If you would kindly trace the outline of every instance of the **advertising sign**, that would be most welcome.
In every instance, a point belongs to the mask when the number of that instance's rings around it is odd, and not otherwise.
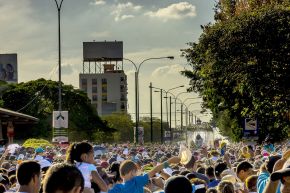
[[[0,54],[0,80],[5,81],[9,83],[17,83],[18,81],[17,64],[17,54]]]
[[[103,42],[83,42],[83,60],[86,61],[122,61],[123,59],[123,42],[121,41],[107,41]]]

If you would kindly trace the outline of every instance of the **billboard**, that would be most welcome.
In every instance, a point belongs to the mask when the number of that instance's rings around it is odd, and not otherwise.
[[[5,81],[9,83],[17,83],[18,81],[17,64],[17,54],[0,54],[0,80]]]
[[[123,57],[123,42],[121,41],[116,41],[110,42],[104,41],[106,42],[83,42],[83,60],[86,61],[122,61]]]

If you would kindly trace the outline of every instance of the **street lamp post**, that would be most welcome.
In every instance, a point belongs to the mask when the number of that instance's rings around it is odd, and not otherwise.
[[[161,91],[153,91],[156,92],[160,92],[160,101],[161,99],[160,104],[161,104],[160,108],[161,106],[161,112],[160,110],[161,115],[160,120],[160,135],[161,145],[163,142],[163,107],[162,103],[163,99],[162,95],[163,91],[160,87],[159,89]]]
[[[170,137],[172,141],[172,135],[171,122],[171,118],[170,120],[170,124],[169,124],[168,117],[168,105],[167,101],[168,97],[168,93],[173,94],[169,92],[171,91],[179,88],[183,88],[184,86],[185,85],[181,85],[176,87],[166,90],[168,91],[164,90],[166,95],[165,99],[166,97],[166,111],[167,121],[167,125],[169,125],[171,125],[169,127],[170,131],[170,135],[171,137]],[[170,109],[171,107],[171,101],[170,103]]]
[[[61,89],[62,85],[61,84],[61,39],[60,18],[61,9],[63,1],[63,0],[59,1],[61,2],[59,4],[57,0],[55,0],[56,6],[57,6],[58,14],[58,58],[59,74],[59,91],[58,95],[59,101],[59,105],[58,109],[61,114],[62,106]]]
[[[150,91],[150,127],[151,133],[150,131],[151,136],[150,134],[151,143],[153,143],[153,112],[152,97],[152,82],[150,82],[150,87],[149,85]]]
[[[175,98],[175,129],[177,126],[177,119],[176,114],[177,116],[176,111],[176,105],[177,103],[176,102],[178,98],[178,96],[180,96],[182,94],[189,93],[187,92],[180,92],[182,93],[178,93]],[[181,122],[182,124],[182,120],[181,118]],[[180,106],[182,107],[182,105]],[[182,109],[183,108],[181,108],[181,109]]]
[[[165,92],[166,96],[163,98],[166,98],[166,107],[167,121],[167,125],[169,126],[170,132],[170,141],[172,141],[172,135],[171,120],[171,114],[170,117],[170,124],[169,124],[168,119],[168,107],[167,103],[168,93],[174,96],[175,97],[170,91],[176,89],[184,87],[184,85],[182,85],[175,87],[171,88],[167,90],[161,89],[163,88],[152,87],[152,84],[151,86],[152,88],[159,89],[161,93],[162,92]],[[171,112],[171,97],[170,99],[170,114]]]
[[[148,58],[144,60],[137,66],[132,60],[125,58],[122,59],[130,62],[134,65],[135,69],[135,118],[136,116],[135,127],[136,127],[135,130],[134,143],[137,144],[138,142],[138,136],[139,118],[139,72],[141,67],[144,62],[151,60],[168,59],[174,60],[173,59],[175,58],[173,56],[169,56],[165,57],[156,57]]]

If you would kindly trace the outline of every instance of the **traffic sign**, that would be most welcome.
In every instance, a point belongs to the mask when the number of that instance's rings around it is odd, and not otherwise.
[[[68,128],[68,111],[53,111],[53,128]]]

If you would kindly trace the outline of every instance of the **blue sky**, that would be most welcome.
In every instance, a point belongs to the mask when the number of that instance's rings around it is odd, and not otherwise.
[[[140,113],[149,113],[149,82],[152,82],[154,86],[166,89],[181,85],[188,85],[188,80],[180,75],[179,71],[188,67],[184,58],[180,57],[180,49],[187,47],[185,43],[197,40],[201,32],[200,26],[213,21],[213,14],[214,0],[187,0],[181,1],[173,0],[64,0],[61,16],[62,32],[62,79],[65,84],[71,84],[78,88],[78,75],[82,69],[82,41],[124,41],[124,56],[138,63],[149,57],[158,57],[171,55],[175,56],[175,60],[161,60],[144,63],[140,72]],[[57,38],[57,12],[54,0],[0,0],[0,21],[1,25],[0,36],[0,53],[18,53],[18,77],[20,82],[41,78],[58,80],[57,71],[53,70],[58,61]],[[124,69],[128,76],[128,86],[129,112],[134,114],[134,76],[131,63],[124,62]],[[160,112],[159,107],[160,101],[157,92],[154,96],[154,112]],[[195,97],[197,94],[187,94],[180,96],[183,100],[190,97]],[[191,104],[191,110],[198,112],[200,106]],[[176,93],[184,91],[183,88],[172,92]],[[206,116],[201,119],[208,120]]]

